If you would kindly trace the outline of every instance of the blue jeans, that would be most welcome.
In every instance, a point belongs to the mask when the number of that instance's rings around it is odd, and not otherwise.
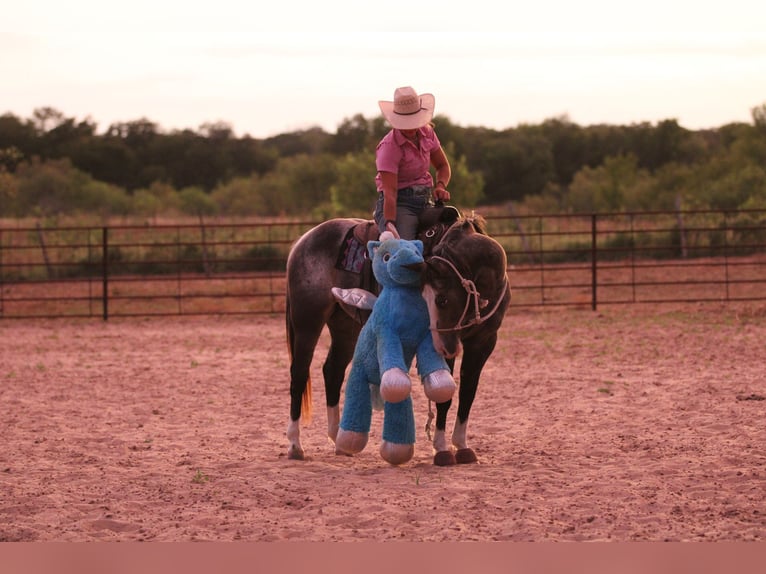
[[[395,225],[402,239],[412,240],[417,237],[418,220],[421,212],[425,209],[434,205],[430,186],[414,186],[398,190],[397,194],[396,217]],[[380,232],[385,231],[384,204],[383,192],[379,192],[374,212],[374,219],[378,226]]]

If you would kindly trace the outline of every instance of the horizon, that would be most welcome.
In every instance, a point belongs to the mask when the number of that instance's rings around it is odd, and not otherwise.
[[[166,131],[198,130],[202,124],[224,122],[238,138],[248,134],[257,140],[316,127],[333,134],[342,122],[359,114],[368,119],[379,116],[378,100],[391,100],[396,87],[407,85],[436,95],[436,112],[458,126],[503,130],[565,116],[576,125],[627,125],[674,120],[689,130],[713,129],[730,123],[751,122],[751,109],[766,103],[766,39],[762,33],[766,4],[754,6],[747,0],[731,0],[724,8],[709,2],[647,0],[639,7],[618,8],[604,0],[584,0],[576,5],[550,0],[530,6],[499,6],[487,0],[475,0],[468,7],[452,2],[423,2],[407,7],[406,15],[349,0],[326,0],[322,5],[304,0],[264,8],[231,0],[219,0],[214,9],[194,2],[135,0],[130,7],[105,5],[95,0],[74,0],[65,4],[46,0],[7,7],[0,29],[0,76],[5,79],[0,108],[21,118],[30,118],[35,108],[52,107],[68,117],[93,121],[101,131],[112,124],[147,119]]]

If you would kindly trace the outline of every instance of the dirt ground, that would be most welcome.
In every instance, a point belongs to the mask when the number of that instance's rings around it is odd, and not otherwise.
[[[414,394],[418,435],[414,460],[398,468],[378,457],[380,413],[376,413],[370,445],[358,457],[337,457],[327,439],[320,360],[329,342],[323,338],[313,364],[315,420],[302,433],[309,461],[287,460],[288,366],[282,317],[132,319],[113,321],[33,320],[0,322],[0,398],[3,447],[0,451],[0,541],[375,541],[394,540],[415,541],[749,541],[766,539],[766,308],[754,306],[629,307],[598,311],[512,311],[506,318],[498,346],[485,370],[469,426],[469,442],[477,452],[480,463],[446,468],[432,466],[432,450],[423,430],[428,407],[417,384]]]

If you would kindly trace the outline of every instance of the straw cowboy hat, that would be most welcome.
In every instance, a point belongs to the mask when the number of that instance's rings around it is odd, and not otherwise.
[[[397,129],[417,129],[429,123],[433,117],[435,100],[434,95],[429,93],[419,95],[411,86],[396,88],[393,101],[379,101],[379,106],[383,115],[392,126]]]

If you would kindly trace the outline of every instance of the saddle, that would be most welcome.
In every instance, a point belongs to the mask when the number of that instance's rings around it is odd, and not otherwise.
[[[379,293],[379,287],[372,273],[372,261],[368,258],[367,242],[379,240],[380,233],[374,220],[366,220],[355,225],[348,231],[339,251],[336,268],[360,274],[358,287],[374,294]],[[436,206],[423,210],[419,217],[418,234],[417,238],[423,242],[424,248],[424,257],[428,257],[432,251],[434,246],[439,242],[446,231],[460,216],[458,209],[453,206],[438,204]]]

